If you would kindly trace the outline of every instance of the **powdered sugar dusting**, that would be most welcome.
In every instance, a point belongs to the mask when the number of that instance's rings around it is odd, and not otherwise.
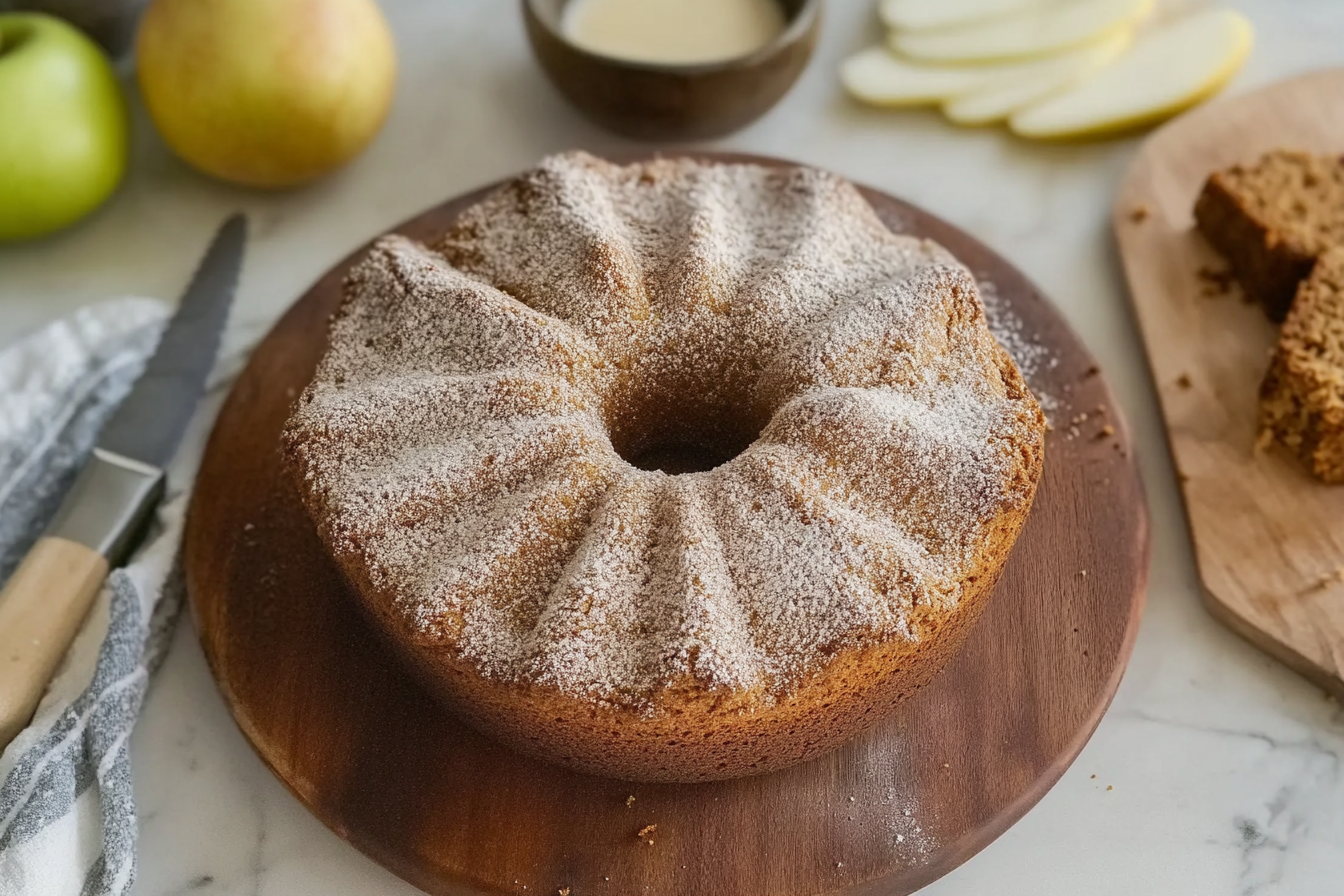
[[[909,620],[920,609],[953,607],[991,526],[1027,501],[1035,484],[1022,474],[1040,448],[1041,412],[987,329],[973,280],[943,249],[887,230],[851,185],[819,171],[663,160],[622,167],[572,153],[547,160],[471,210],[432,248],[388,237],[351,276],[327,354],[286,430],[287,452],[325,540],[394,610],[408,636],[466,660],[487,677],[540,683],[600,701],[648,709],[668,686],[725,689],[775,700],[841,649],[878,639],[918,637]],[[710,469],[673,475],[628,462],[670,446],[728,459]]]
[[[1011,355],[1047,416],[1059,409],[1059,401],[1040,388],[1040,375],[1046,370],[1053,369],[1058,361],[1047,346],[1043,345],[1035,334],[1027,333],[1023,322],[992,281],[979,281],[978,286],[989,329],[996,339]]]
[[[910,804],[901,809],[899,814],[894,814],[888,826],[894,851],[910,864],[922,864],[930,860],[930,856],[941,846],[937,838],[923,826],[928,823],[923,818],[923,812],[915,810],[915,804]]]

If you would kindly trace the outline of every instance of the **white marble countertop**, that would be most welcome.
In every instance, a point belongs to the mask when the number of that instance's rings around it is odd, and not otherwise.
[[[1016,141],[998,130],[958,131],[930,112],[887,113],[859,108],[843,98],[834,75],[836,60],[878,36],[871,0],[831,0],[819,55],[794,91],[764,120],[718,145],[815,163],[914,201],[968,230],[1014,261],[1054,299],[1100,359],[1135,430],[1153,515],[1154,556],[1148,605],[1131,666],[1113,706],[1072,770],[1016,827],[925,893],[1051,896],[1159,894],[1330,894],[1344,892],[1344,713],[1318,690],[1239,640],[1205,614],[1163,434],[1107,226],[1109,199],[1136,147],[1133,140],[1086,146],[1037,146]],[[384,0],[400,49],[402,68],[396,105],[384,132],[368,152],[342,173],[304,191],[270,195],[239,190],[199,177],[167,154],[139,112],[133,170],[122,192],[88,223],[40,244],[0,248],[0,344],[97,297],[125,293],[175,297],[223,214],[243,207],[254,223],[254,237],[225,351],[248,345],[325,268],[369,237],[439,200],[524,168],[545,153],[572,147],[603,151],[625,145],[579,120],[544,81],[525,46],[515,3],[498,0]],[[359,896],[416,892],[329,833],[292,798],[252,753],[223,706],[187,620],[156,683],[132,746],[143,837],[137,896],[197,893],[233,896]],[[1234,91],[1344,60],[1344,4],[1337,0],[1232,0],[1257,26],[1257,48]]]

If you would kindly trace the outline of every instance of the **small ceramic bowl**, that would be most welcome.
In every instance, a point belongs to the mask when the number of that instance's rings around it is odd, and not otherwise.
[[[786,28],[775,40],[751,54],[718,62],[681,65],[639,62],[600,55],[575,46],[561,31],[561,16],[566,0],[522,0],[527,32],[536,57],[553,84],[581,112],[605,129],[637,139],[658,141],[712,138],[735,131],[764,114],[788,91],[804,69],[812,53],[819,33],[821,0],[778,0],[786,15]]]

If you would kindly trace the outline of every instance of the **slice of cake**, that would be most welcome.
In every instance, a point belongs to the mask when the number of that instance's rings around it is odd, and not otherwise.
[[[1302,152],[1279,150],[1269,153],[1253,166],[1236,166],[1209,176],[1194,210],[1197,227],[1226,260],[1249,297],[1261,303],[1273,321],[1283,321],[1300,283],[1310,274],[1317,259],[1327,248],[1344,245],[1344,156],[1315,156]]]
[[[1321,256],[1308,279],[1301,284],[1282,330],[1274,359],[1263,383],[1260,400],[1262,439],[1276,439],[1294,451],[1317,478],[1330,483],[1344,483],[1344,248],[1333,248]]]

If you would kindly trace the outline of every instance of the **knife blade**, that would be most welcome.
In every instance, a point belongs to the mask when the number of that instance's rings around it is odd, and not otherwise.
[[[77,479],[47,529],[47,535],[64,538],[98,551],[112,566],[118,563],[138,528],[161,495],[165,468],[176,451],[212,368],[237,283],[246,237],[246,219],[236,214],[221,225],[182,298],[179,308],[161,335],[158,346],[128,396],[103,426],[92,458]]]
[[[235,214],[221,226],[182,298],[180,307],[163,333],[156,350],[130,394],[104,425],[97,445],[101,449],[157,467],[165,467],[174,455],[212,368],[237,284],[246,236],[246,218]]]
[[[110,568],[122,562],[133,538],[163,495],[166,467],[176,452],[212,369],[237,285],[246,239],[246,219],[236,214],[221,225],[148,363],[127,398],[104,426],[90,460],[80,472],[50,524],[0,592],[0,750],[27,725],[51,677],[78,630]]]

